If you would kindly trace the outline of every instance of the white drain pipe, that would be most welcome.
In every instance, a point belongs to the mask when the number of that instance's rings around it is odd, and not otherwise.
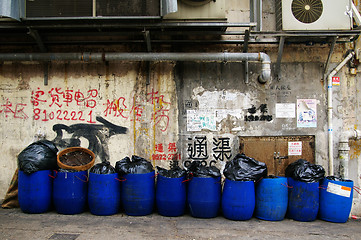
[[[86,61],[84,62],[101,61],[194,61],[227,62],[256,61],[262,63],[261,73],[258,78],[259,83],[265,83],[271,79],[271,62],[270,58],[267,54],[262,52],[256,53],[230,53],[226,52],[220,53],[183,53],[179,52],[165,53],[143,53],[139,52],[123,53],[114,52],[106,53],[97,53],[86,52],[82,53],[0,53],[0,61]]]
[[[327,105],[328,113],[328,147],[329,167],[329,175],[332,176],[334,175],[334,167],[333,140],[333,122],[332,124],[333,118],[333,108],[332,97],[333,99],[332,90],[332,78],[355,54],[352,50],[346,57],[328,76],[327,79],[328,83],[327,84],[328,88],[327,95],[327,101],[328,107]]]

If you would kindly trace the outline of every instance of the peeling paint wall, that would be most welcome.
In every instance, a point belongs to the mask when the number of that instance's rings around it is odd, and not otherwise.
[[[244,69],[242,63],[176,63],[176,77],[179,112],[179,124],[183,153],[183,161],[191,161],[197,159],[197,155],[202,155],[204,161],[208,163],[215,160],[217,164],[221,167],[238,152],[238,136],[261,136],[316,135],[316,143],[323,146],[316,149],[316,162],[327,167],[326,151],[327,147],[323,142],[327,142],[326,103],[326,94],[324,84],[320,81],[322,74],[322,69],[319,64],[311,63],[284,63],[282,71],[283,76],[281,81],[273,80],[263,85],[257,81],[257,75],[260,71],[259,63],[250,65],[250,69],[253,73],[247,85],[244,80]],[[317,127],[307,128],[297,127],[297,116],[295,115],[291,118],[276,118],[276,103],[291,103],[295,112],[297,99],[313,99],[317,105]],[[194,144],[203,144],[203,149],[201,153],[195,151]],[[221,149],[230,151],[220,152],[225,156],[217,159]],[[188,148],[193,146],[193,151]],[[224,139],[221,143],[219,139]]]
[[[73,62],[52,62],[49,66],[49,84],[44,86],[44,65],[34,62],[30,63],[0,62],[0,141],[2,152],[0,160],[0,200],[4,196],[17,165],[17,155],[31,142],[44,138],[55,141],[60,148],[78,145],[91,148],[97,155],[97,162],[108,160],[113,164],[126,156],[138,155],[151,161],[154,165],[166,167],[177,164],[186,165],[195,159],[220,168],[239,151],[239,136],[295,136],[308,135],[315,136],[315,161],[328,170],[327,84],[322,79],[324,68],[330,48],[328,44],[307,45],[303,44],[286,44],[283,52],[280,81],[274,78],[262,85],[256,80],[262,68],[260,63],[249,62],[249,82],[245,83],[244,65],[240,63],[178,62],[113,62],[95,63]],[[344,128],[360,128],[360,87],[359,74],[351,75],[346,65],[336,76],[340,77],[340,86],[334,86],[334,157],[338,156],[338,141]],[[229,22],[249,22],[249,1],[226,0],[226,14]],[[351,141],[351,147],[349,167],[350,177],[360,187],[361,158],[360,153],[360,141]],[[263,1],[263,31],[275,31],[275,10],[273,1]],[[300,100],[311,100],[316,120],[308,125],[304,119],[299,121]],[[278,54],[278,45],[249,45],[248,52],[265,52],[271,56],[273,74]],[[353,44],[337,44],[329,66],[328,73],[343,59],[347,49],[353,49]],[[242,52],[242,46],[202,46],[202,51],[214,52],[219,51]],[[353,212],[361,214],[361,198],[355,194]],[[104,50],[129,51],[126,47],[104,46]],[[241,36],[223,36],[223,39],[239,39]],[[55,50],[62,51],[67,50],[66,46],[58,46]],[[190,44],[185,50],[197,52]],[[340,163],[335,159],[335,168],[337,172]],[[284,113],[279,109],[288,106]],[[240,31],[231,27],[228,31]]]
[[[0,173],[1,192],[2,198],[5,193],[12,175],[17,166],[17,154],[33,141],[44,138],[54,141],[60,149],[78,145],[90,148],[97,156],[97,162],[109,160],[112,164],[126,156],[135,154],[150,160],[157,154],[162,154],[161,160],[168,160],[178,156],[176,146],[178,135],[173,133],[178,132],[177,117],[177,96],[175,92],[175,85],[172,79],[173,63],[153,63],[149,65],[144,63],[116,63],[85,64],[81,63],[55,63],[50,66],[49,76],[49,83],[46,87],[43,82],[43,66],[38,64],[6,63],[1,65],[0,70],[1,94],[1,137],[2,153]],[[166,161],[156,161],[159,166]]]

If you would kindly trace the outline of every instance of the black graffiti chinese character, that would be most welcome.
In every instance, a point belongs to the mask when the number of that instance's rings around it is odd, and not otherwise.
[[[245,116],[245,121],[272,121],[273,118],[272,115],[267,115],[268,111],[267,104],[261,104],[257,109],[253,104],[252,107],[247,109],[247,113]],[[261,114],[256,114],[259,112]]]
[[[200,137],[198,136],[197,135],[192,143],[188,143],[188,150],[187,148],[188,154],[188,158],[192,159],[193,160],[204,160],[208,159],[207,145],[207,141],[206,136]],[[188,138],[188,140],[192,140],[192,138]]]
[[[228,160],[232,157],[230,143],[230,138],[226,137],[221,137],[219,138],[213,138],[213,156],[217,161],[221,160],[220,161]]]

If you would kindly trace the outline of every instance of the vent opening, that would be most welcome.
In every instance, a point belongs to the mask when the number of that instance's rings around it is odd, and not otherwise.
[[[323,5],[321,0],[294,0],[292,3],[291,7],[292,13],[297,20],[303,23],[308,23],[306,24],[312,23],[316,21],[321,17],[323,10]]]

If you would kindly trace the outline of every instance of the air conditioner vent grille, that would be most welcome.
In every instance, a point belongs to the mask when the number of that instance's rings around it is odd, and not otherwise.
[[[303,23],[312,23],[316,21],[321,17],[323,10],[323,5],[321,0],[294,0],[291,6],[292,12],[295,18],[299,21]]]

